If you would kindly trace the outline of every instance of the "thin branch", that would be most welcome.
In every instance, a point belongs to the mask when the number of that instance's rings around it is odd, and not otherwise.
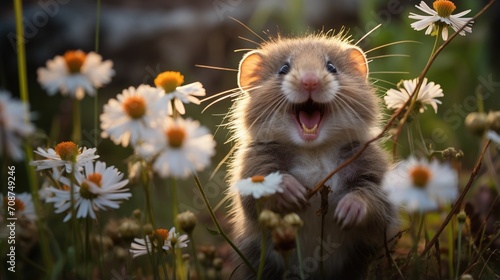
[[[461,206],[462,202],[473,183],[477,174],[478,174],[480,168],[482,164],[482,160],[491,142],[492,141],[488,140],[483,147],[480,155],[478,158],[474,168],[466,185],[462,191],[459,197],[443,222],[440,227],[436,232],[434,236],[426,246],[422,252],[420,256],[422,257],[432,248],[434,244],[438,239],[440,235],[444,229],[450,221],[453,216]]]

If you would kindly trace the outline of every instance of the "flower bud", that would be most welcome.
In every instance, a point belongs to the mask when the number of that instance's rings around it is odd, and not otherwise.
[[[179,225],[182,230],[189,234],[191,234],[197,223],[197,219],[195,215],[190,211],[185,211],[185,212],[178,214],[176,218]]]
[[[466,211],[461,210],[463,211],[460,211],[457,215],[457,219],[460,224],[461,224],[465,223],[467,216],[465,212]]]
[[[291,213],[284,216],[283,221],[285,223],[292,227],[297,228],[297,229],[303,226],[303,222],[299,216],[295,213]]]
[[[493,112],[489,112],[487,116],[487,123],[490,129],[495,131],[498,133],[500,133],[500,111],[491,111]]]
[[[153,226],[150,224],[145,224],[143,227],[143,232],[145,235],[149,235],[153,234]]]
[[[140,220],[142,215],[142,213],[140,209],[135,209],[132,213],[132,214],[136,219]]]
[[[213,267],[218,271],[222,270],[223,266],[223,260],[220,258],[218,257],[214,259],[212,263]]]
[[[269,229],[272,229],[278,226],[280,222],[280,216],[277,214],[267,209],[266,209],[262,211],[259,216],[259,220],[260,224]]]
[[[465,120],[465,126],[474,134],[480,136],[484,133],[488,126],[487,117],[485,113],[473,112],[468,114]]]
[[[451,159],[456,160],[460,160],[462,159],[464,155],[463,151],[457,149],[453,147],[450,147],[443,150],[441,154],[444,159],[451,160]]]
[[[473,275],[467,274],[463,274],[460,278],[460,280],[473,280],[475,279],[471,276]]]

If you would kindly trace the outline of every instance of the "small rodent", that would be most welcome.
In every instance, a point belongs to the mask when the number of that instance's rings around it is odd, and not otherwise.
[[[317,214],[321,199],[319,193],[307,200],[307,192],[336,167],[350,157],[378,131],[379,114],[377,97],[368,79],[368,67],[365,55],[359,47],[351,44],[344,34],[321,33],[295,38],[283,38],[279,36],[263,43],[256,49],[245,54],[239,65],[238,82],[241,92],[230,112],[233,135],[237,145],[230,167],[230,183],[256,175],[267,175],[278,170],[283,176],[284,193],[277,193],[269,198],[264,207],[280,213],[298,212],[305,225],[299,231],[305,279],[320,279],[319,262],[324,261],[324,279],[362,279],[366,276],[369,264],[375,255],[384,249],[384,242],[395,233],[397,212],[380,187],[381,180],[388,166],[387,154],[375,144],[371,144],[360,157],[332,177],[326,184],[332,191],[329,195],[329,209],[325,217],[323,242],[320,238],[321,226],[321,216]],[[231,210],[235,242],[254,267],[258,268],[261,240],[261,229],[258,223],[254,198],[233,194]],[[289,255],[288,267],[284,267],[283,259],[273,248],[269,238],[263,279],[299,279],[297,253]],[[255,277],[244,264],[237,269],[235,279],[254,279]],[[324,256],[319,256],[319,250],[323,246]]]

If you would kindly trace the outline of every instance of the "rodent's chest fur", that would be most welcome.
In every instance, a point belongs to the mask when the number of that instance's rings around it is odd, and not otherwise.
[[[339,148],[334,146],[332,147],[327,147],[319,149],[295,149],[295,154],[289,168],[288,172],[296,178],[301,183],[306,187],[311,189],[328,174],[338,166]],[[336,175],[327,182],[328,187],[335,188]]]

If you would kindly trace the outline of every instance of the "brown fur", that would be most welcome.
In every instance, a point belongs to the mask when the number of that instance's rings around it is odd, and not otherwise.
[[[327,183],[332,191],[329,196],[329,210],[325,216],[324,241],[320,240],[321,217],[316,214],[320,204],[319,194],[307,201],[306,193],[332,170],[356,152],[362,144],[372,138],[377,128],[378,114],[378,101],[367,78],[368,70],[364,54],[359,48],[350,44],[341,34],[335,36],[319,34],[296,38],[271,40],[245,56],[240,64],[239,79],[242,94],[231,111],[233,135],[237,145],[230,172],[231,184],[238,180],[255,175],[265,175],[277,171],[284,174],[284,193],[273,195],[266,204],[269,209],[283,213],[297,212],[305,223],[300,232],[304,273],[307,279],[319,279],[319,261],[324,260],[324,279],[362,279],[372,258],[384,246],[385,232],[394,233],[396,213],[379,185],[388,165],[385,153],[377,146],[372,145],[356,160],[331,178]],[[236,244],[257,269],[259,260],[261,231],[257,220],[254,198],[232,195],[233,232]],[[324,108],[317,138],[311,141],[303,140],[293,119],[294,104],[303,103],[310,99]],[[263,279],[298,279],[297,258],[295,252],[290,256],[289,267],[285,267],[281,256],[272,249],[272,243],[269,238]],[[305,93],[300,89],[303,73],[312,73],[320,78],[317,90]],[[239,268],[235,279],[255,279],[254,275],[244,265]],[[277,74],[280,68],[287,61],[290,65],[290,72],[284,75]],[[336,74],[326,71],[325,66],[328,61],[333,63],[338,70]],[[324,257],[317,254],[323,245]]]

